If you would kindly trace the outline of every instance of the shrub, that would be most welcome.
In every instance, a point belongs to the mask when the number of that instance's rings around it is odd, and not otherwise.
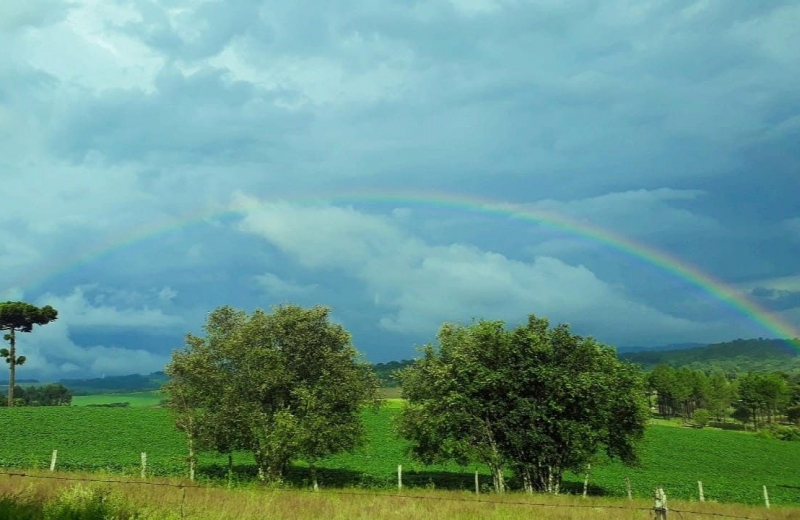
[[[710,418],[710,413],[707,409],[696,409],[693,415],[692,420],[695,426],[701,429],[708,425]]]

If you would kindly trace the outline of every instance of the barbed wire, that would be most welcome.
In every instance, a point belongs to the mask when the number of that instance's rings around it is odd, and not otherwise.
[[[527,501],[501,500],[490,500],[478,498],[449,497],[395,493],[391,492],[359,491],[336,489],[269,488],[273,492],[300,492],[318,495],[324,494],[342,496],[363,496],[435,501],[472,503],[500,505],[573,509],[601,509],[639,511],[653,511],[653,507],[642,507],[602,504],[563,504]],[[0,472],[0,476],[15,477],[73,482],[82,482],[129,485],[138,485],[173,488],[182,490],[180,509],[181,518],[184,518],[184,504],[186,500],[186,489],[224,489],[216,485],[204,485],[185,483],[174,483],[131,479],[127,480],[107,478],[94,478],[57,475],[33,474],[16,471]],[[712,517],[736,520],[770,520],[765,517],[744,516],[701,511],[683,510],[670,507],[668,511],[680,514],[701,515]]]

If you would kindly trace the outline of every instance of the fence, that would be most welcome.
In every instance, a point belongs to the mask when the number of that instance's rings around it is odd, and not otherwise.
[[[604,504],[558,504],[542,502],[513,500],[492,500],[478,497],[472,498],[454,496],[450,497],[402,493],[401,483],[397,493],[326,489],[270,488],[270,492],[301,492],[319,495],[385,497],[407,500],[451,502],[463,502],[475,504],[492,504],[498,506],[511,506],[527,508],[583,509],[631,511],[649,511],[657,519],[673,518],[675,512],[682,520],[685,515],[690,515],[739,520],[769,520],[768,517],[747,516],[669,508],[666,495],[662,488],[656,488],[654,495],[654,505],[650,507],[640,507]],[[20,471],[0,471],[0,477],[46,480],[53,480],[67,482],[109,484],[125,486],[150,486],[172,488],[181,490],[180,508],[179,513],[181,519],[190,519],[186,512],[186,489],[221,489],[219,486],[151,481],[145,480],[124,480],[109,478],[91,478],[52,474],[32,474]]]

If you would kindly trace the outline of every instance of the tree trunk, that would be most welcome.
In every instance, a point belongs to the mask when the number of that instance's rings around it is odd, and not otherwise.
[[[562,473],[558,468],[554,469],[551,465],[539,467],[539,472],[536,479],[537,480],[539,489],[547,493],[555,495],[559,494],[560,490],[560,486],[562,479]]]
[[[194,441],[193,434],[187,432],[188,450],[189,475],[190,481],[195,481],[195,472],[196,456],[194,448]]]
[[[316,468],[313,462],[310,466],[310,470],[312,483],[312,487],[314,491],[318,491],[319,489],[318,485]]]
[[[489,466],[492,475],[494,487],[497,493],[502,494],[505,492],[505,483],[504,478],[503,469],[502,465],[494,464],[490,463]]]
[[[9,334],[10,349],[9,350],[9,365],[10,371],[8,397],[8,406],[9,408],[14,406],[15,369],[16,367],[15,344],[15,330],[11,327]]]
[[[521,475],[525,492],[529,494],[533,494],[534,489],[531,475],[529,467],[524,467],[520,469]]]

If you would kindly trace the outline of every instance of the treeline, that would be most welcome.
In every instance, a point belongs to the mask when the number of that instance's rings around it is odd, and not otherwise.
[[[800,358],[790,341],[784,340],[760,338],[756,339],[740,339],[689,349],[679,350],[632,352],[620,353],[620,359],[640,365],[645,370],[653,370],[658,364],[665,364],[677,368],[684,367],[696,370],[714,370],[729,374],[744,374],[750,372],[771,372],[800,373]]]
[[[100,393],[122,393],[149,390],[157,390],[169,379],[164,372],[158,371],[148,375],[136,374],[98,378],[78,379],[63,379],[59,382],[72,390],[73,395],[88,395]]]
[[[800,376],[781,372],[763,373],[750,373],[741,376],[683,368],[675,368],[661,363],[646,377],[652,407],[657,409],[659,415],[666,417],[679,417],[704,424],[708,418],[723,422],[732,418],[744,424],[751,423],[754,429],[780,422],[790,422],[797,423],[800,419]]]
[[[49,385],[37,387],[38,386],[23,387],[16,385],[14,391],[14,406],[71,406],[72,396],[68,388],[60,384],[49,384]],[[0,400],[0,406],[7,406],[6,400]]]

